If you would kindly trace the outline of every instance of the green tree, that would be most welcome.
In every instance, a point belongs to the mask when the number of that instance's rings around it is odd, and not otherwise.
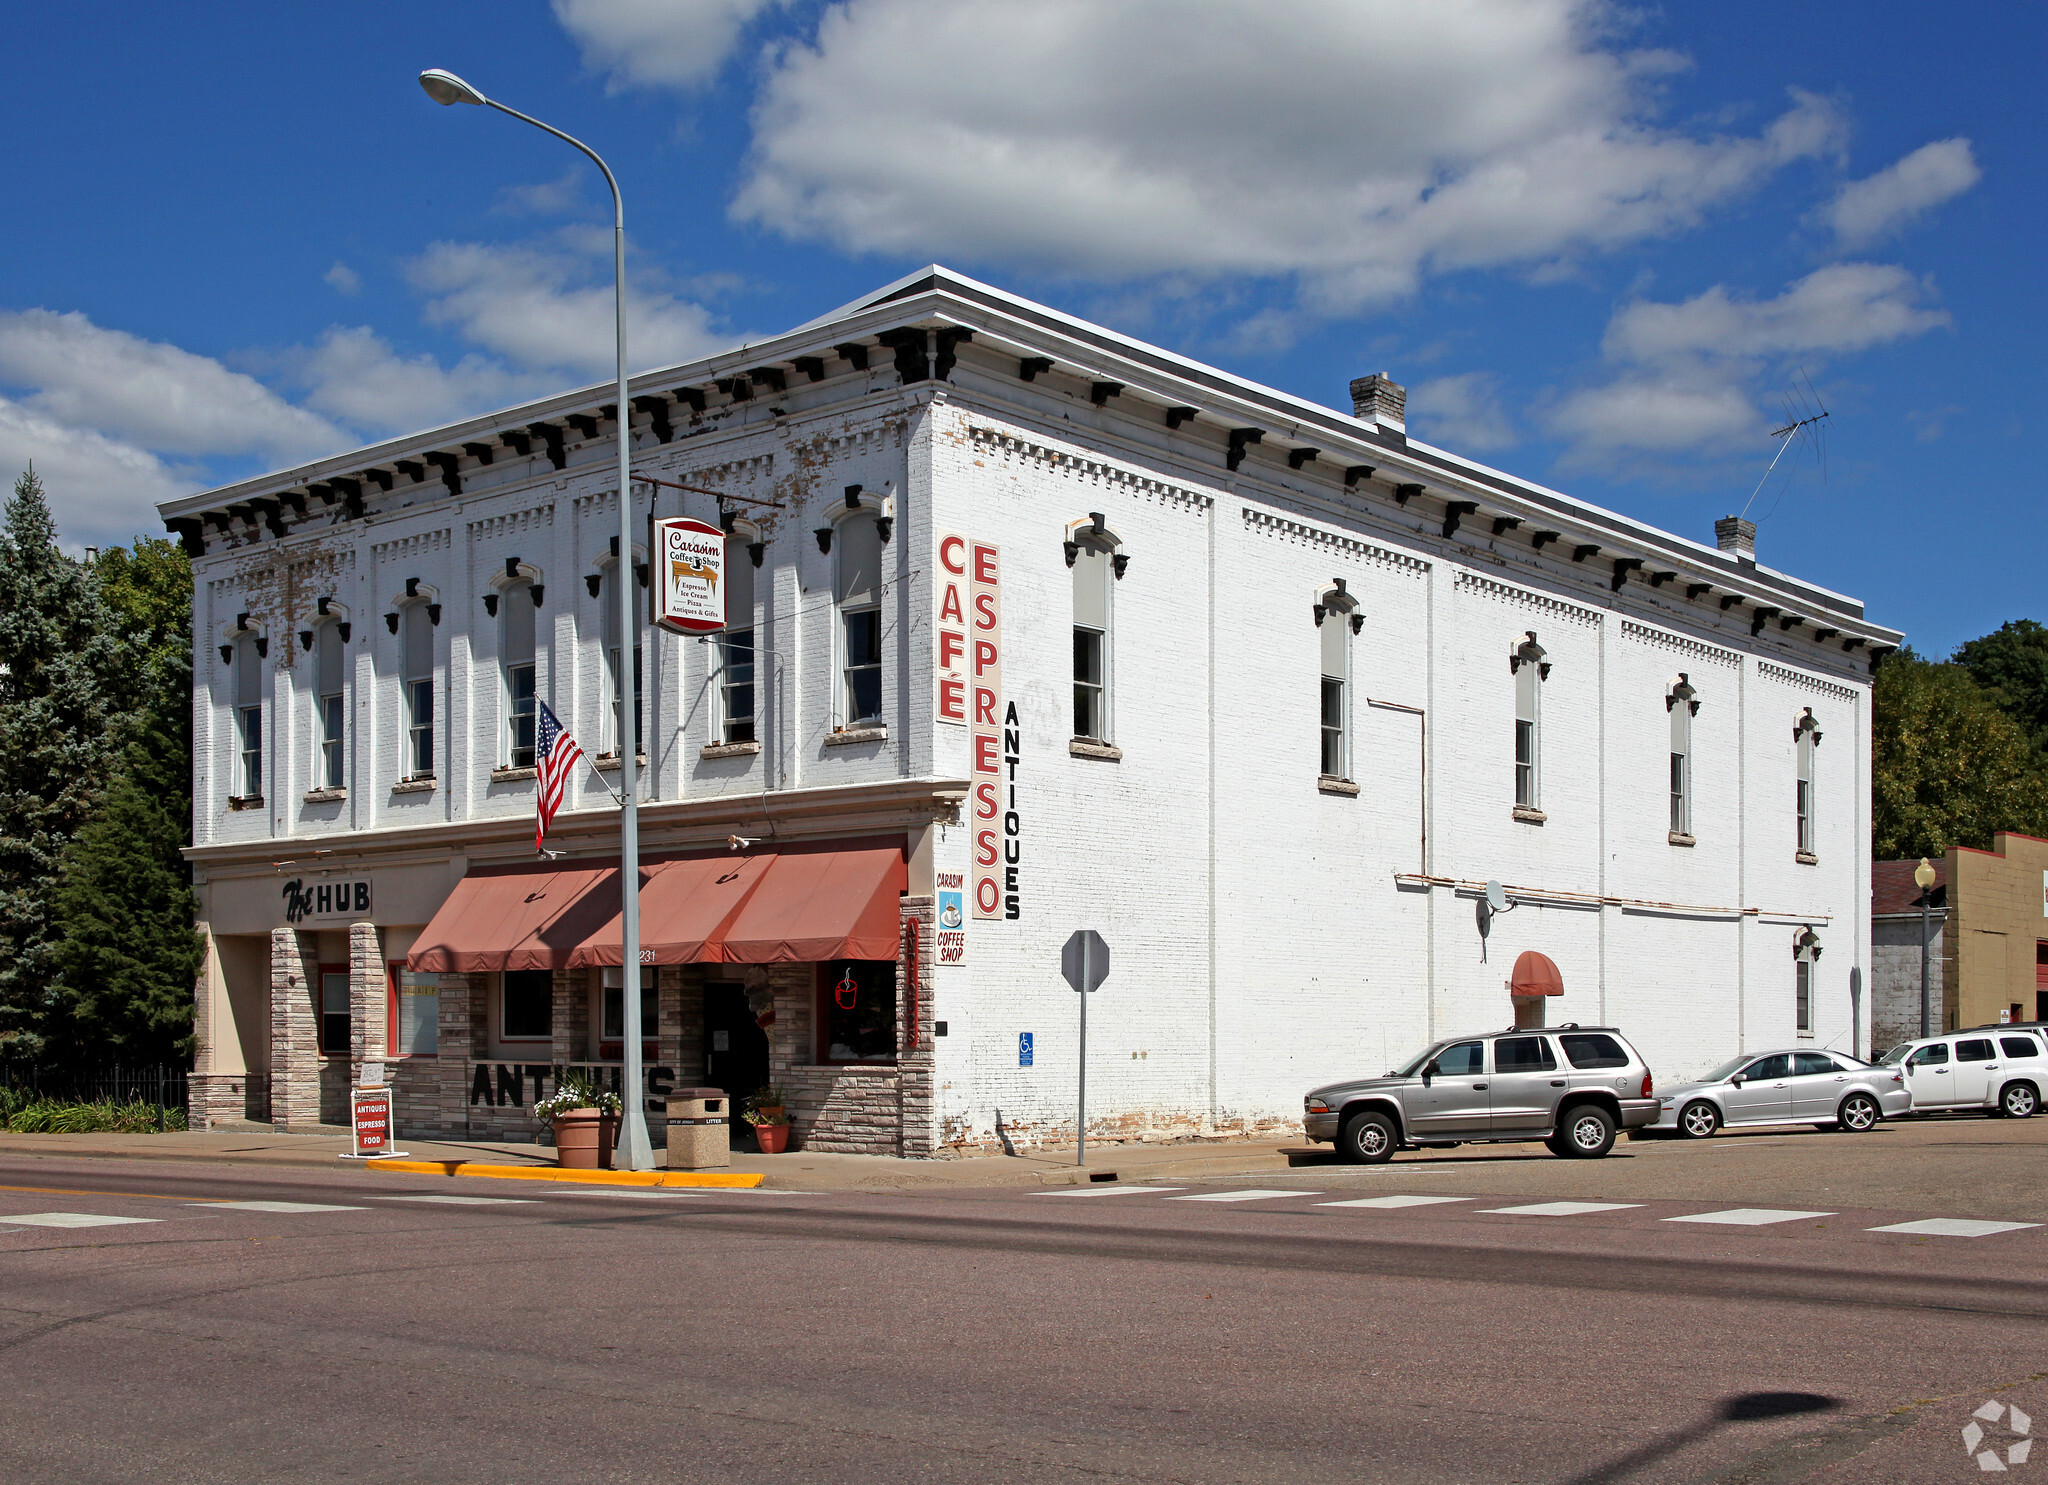
[[[55,902],[61,857],[103,792],[120,745],[118,696],[134,692],[122,686],[123,650],[87,569],[58,551],[55,527],[41,482],[31,468],[17,480],[0,523],[0,1057],[28,1059],[41,1056],[56,1002],[54,947],[60,932]]]
[[[1976,683],[1995,693],[2003,709],[2021,725],[2037,748],[2048,752],[2048,627],[2028,618],[2008,622],[1993,633],[1964,643],[1956,650],[1953,661],[1967,669]]]
[[[1962,665],[1926,661],[1908,648],[1884,661],[1873,686],[1873,854],[1880,859],[1938,856],[1951,845],[1989,848],[1997,830],[2048,836],[2048,768],[2021,727]]]
[[[203,955],[203,940],[193,927],[198,907],[181,849],[189,840],[190,786],[191,571],[189,561],[174,542],[138,537],[131,551],[113,547],[101,552],[94,571],[99,592],[121,636],[137,688],[122,726],[125,745],[101,805],[64,851],[56,904],[62,934],[54,953],[58,994],[48,1033],[51,1055],[78,1064],[183,1060],[191,1051],[193,987]]]

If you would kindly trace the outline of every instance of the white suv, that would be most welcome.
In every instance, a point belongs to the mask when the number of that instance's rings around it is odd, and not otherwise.
[[[2048,1083],[2048,1055],[2039,1032],[2001,1026],[1982,1026],[1942,1036],[1905,1041],[1886,1052],[1880,1062],[1902,1068],[1912,1097],[1912,1112],[1979,1111],[1997,1117],[2028,1118],[2038,1110]]]

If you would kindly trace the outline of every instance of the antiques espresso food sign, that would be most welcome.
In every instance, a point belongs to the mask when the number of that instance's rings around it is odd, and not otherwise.
[[[725,600],[720,590],[727,538],[720,529],[691,517],[655,519],[653,529],[656,572],[653,585],[654,623],[673,632],[699,634],[720,631],[726,626]]]

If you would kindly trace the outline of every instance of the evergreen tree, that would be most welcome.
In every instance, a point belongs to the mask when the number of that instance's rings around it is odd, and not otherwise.
[[[1997,830],[2048,837],[2048,768],[2018,723],[2001,709],[1996,696],[1978,685],[1962,665],[1926,661],[1907,647],[1885,661],[1875,678],[1873,704],[1873,854],[1881,860],[1939,855],[1952,845],[1988,849]]]
[[[132,552],[116,547],[101,552],[95,574],[101,597],[120,630],[138,690],[123,725],[125,746],[103,802],[66,849],[56,901],[62,935],[55,952],[59,995],[51,1026],[51,1056],[78,1064],[182,1061],[190,1055],[193,991],[204,943],[193,926],[198,907],[180,848],[189,840],[190,788],[191,571],[189,561],[173,542],[138,537]]]
[[[86,568],[58,551],[53,519],[39,479],[31,468],[17,480],[0,524],[0,1058],[31,1060],[42,1054],[55,1004],[54,945],[59,933],[55,902],[61,856],[104,791],[118,746],[116,697],[134,692],[121,686],[122,650]]]
[[[1957,649],[1953,660],[1968,670],[1978,684],[1995,693],[2002,708],[2022,726],[2038,749],[2048,750],[2048,627],[2028,618],[2008,622],[1992,634],[1966,642]]]

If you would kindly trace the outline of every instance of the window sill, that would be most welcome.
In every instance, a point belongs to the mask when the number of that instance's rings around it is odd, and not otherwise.
[[[824,740],[826,746],[845,746],[875,742],[885,742],[887,738],[887,726],[872,726],[840,729],[828,734]]]
[[[302,797],[305,804],[323,804],[344,801],[348,797],[346,788],[337,787],[333,788],[317,788],[309,791]]]
[[[535,779],[538,771],[536,767],[508,767],[503,766],[492,769],[489,781],[494,784]]]
[[[615,754],[598,755],[592,760],[595,768],[602,772],[611,772],[620,770],[621,764],[619,756]],[[644,769],[647,764],[647,756],[643,753],[635,753],[635,769]]]
[[[1360,792],[1360,786],[1353,781],[1333,776],[1323,775],[1318,778],[1317,786],[1319,793],[1349,797],[1357,797]]]
[[[433,792],[437,787],[437,779],[431,775],[422,777],[401,779],[392,786],[392,793],[399,794]]]
[[[1517,821],[1541,825],[1547,821],[1547,815],[1536,807],[1524,805],[1516,805],[1513,809],[1513,819]]]
[[[1667,838],[1669,843],[1676,846],[1691,847],[1697,846],[1694,834],[1673,830],[1668,832]]]
[[[1076,737],[1070,741],[1069,750],[1071,756],[1096,759],[1101,761],[1120,762],[1123,756],[1122,750],[1116,746],[1094,739]]]
[[[1797,851],[1795,855],[1795,862],[1802,865],[1817,866],[1819,862],[1816,854],[1808,851]]]
[[[228,808],[232,811],[238,811],[261,808],[265,802],[263,795],[251,796],[230,796],[227,801]]]
[[[700,751],[700,758],[708,760],[757,755],[762,749],[759,741],[743,741],[739,742],[706,744]]]

